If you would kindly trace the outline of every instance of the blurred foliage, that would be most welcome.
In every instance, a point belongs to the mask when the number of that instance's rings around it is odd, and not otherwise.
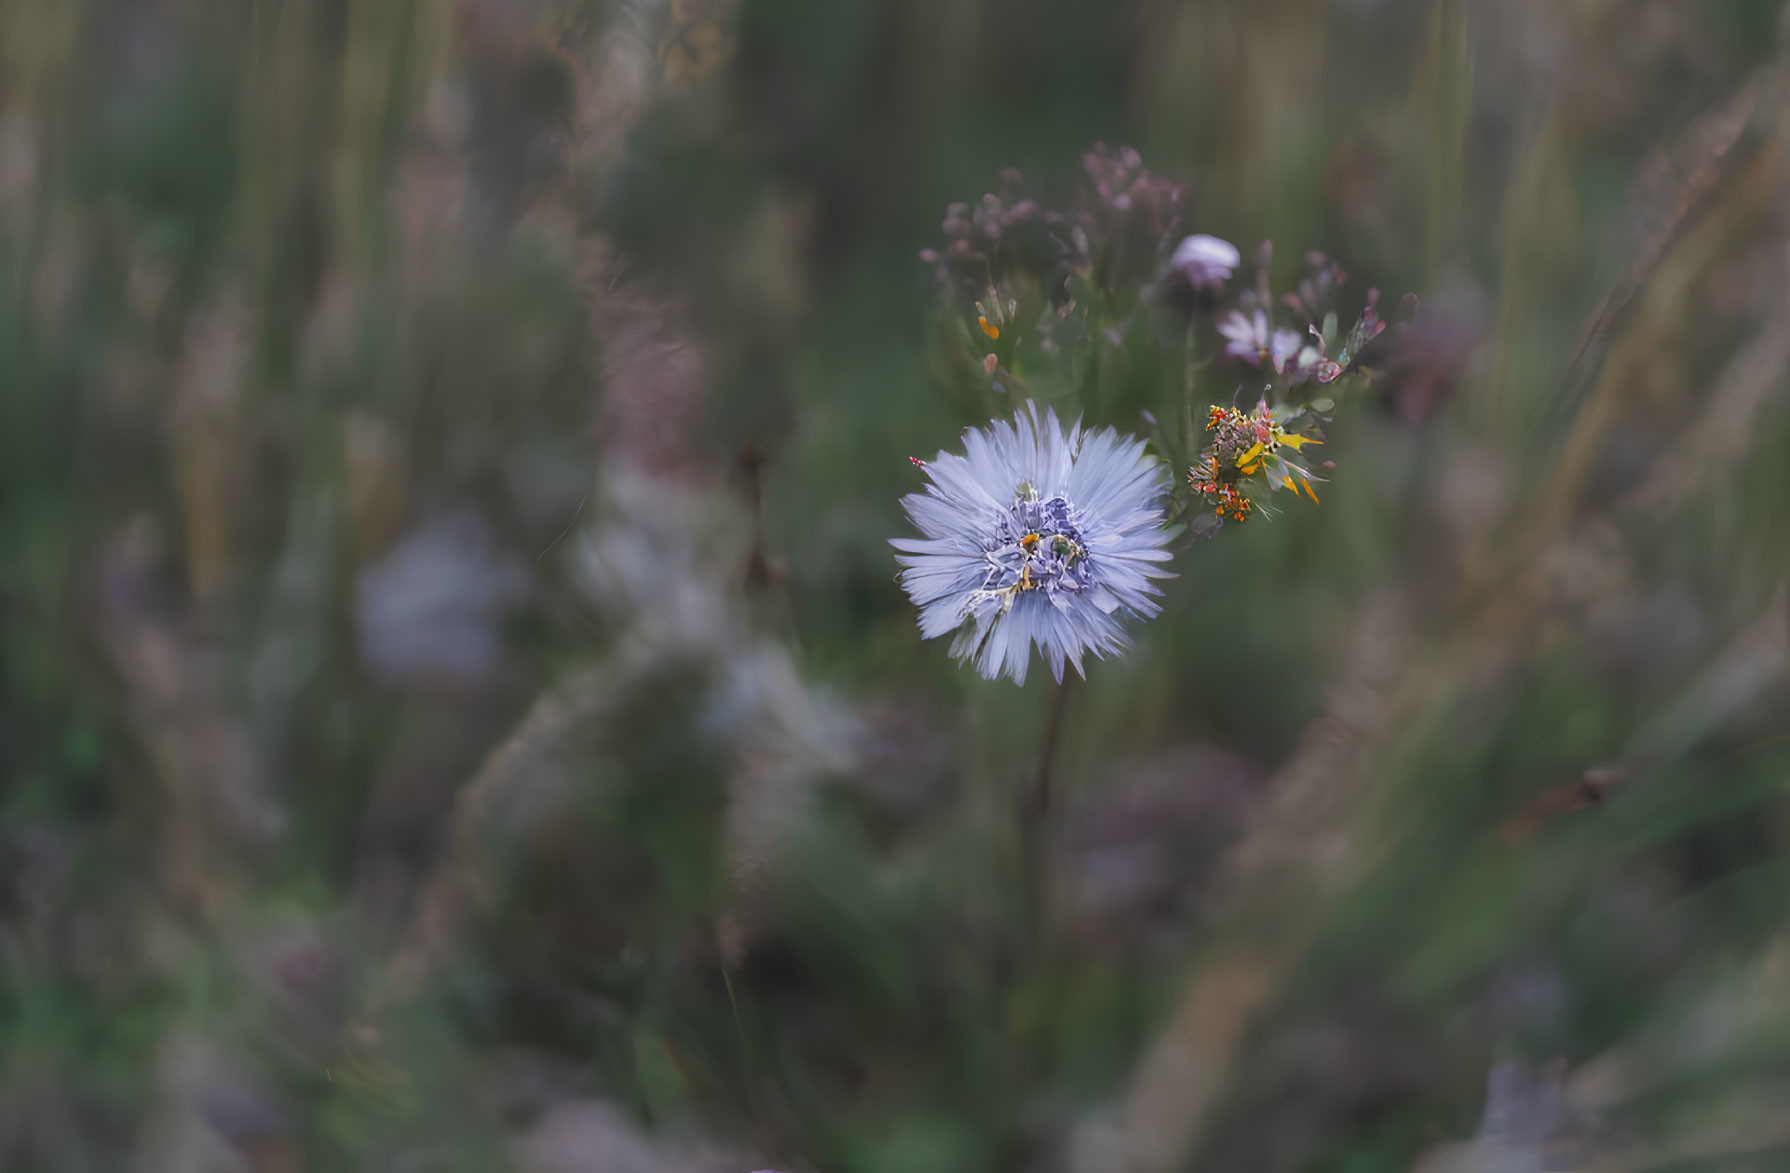
[[[1028,4],[987,0],[0,0],[0,1169],[61,1170],[1068,1170],[1770,1170],[1789,1165],[1790,851],[1790,240],[1785,236],[1784,7],[1775,0],[1306,0]],[[1349,270],[1347,322],[1369,287],[1424,299],[1409,334],[1327,428],[1325,498],[1195,546],[1128,657],[1095,665],[1053,725],[1051,687],[984,683],[918,638],[888,547],[923,459],[1004,410],[920,252],[1013,166],[1042,200],[1071,201],[1093,143],[1133,144],[1152,172],[1186,188],[1182,231],[1274,244],[1273,288],[1291,289],[1315,249]],[[1118,346],[1060,404],[1131,432],[1182,410],[1184,360]],[[1034,843],[1014,814],[1049,757],[1058,798]]]

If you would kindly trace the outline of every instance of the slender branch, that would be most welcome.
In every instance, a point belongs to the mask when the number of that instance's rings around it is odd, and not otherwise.
[[[1037,774],[1026,804],[1024,815],[1028,823],[1035,824],[1044,821],[1052,805],[1052,773],[1064,723],[1068,698],[1074,677],[1066,673],[1056,689],[1043,733],[1042,747]]]
[[[1048,885],[1046,841],[1055,804],[1053,771],[1064,725],[1073,676],[1066,672],[1054,694],[1042,734],[1038,769],[1030,785],[1021,795],[1017,810],[1023,857],[1023,876],[1032,937],[1038,939],[1048,903]]]
[[[727,957],[723,954],[718,957],[719,967],[723,980],[733,1021],[738,1052],[739,1073],[742,1096],[748,1113],[756,1123],[758,1116],[754,1086],[752,1060],[738,1000],[732,980]]]

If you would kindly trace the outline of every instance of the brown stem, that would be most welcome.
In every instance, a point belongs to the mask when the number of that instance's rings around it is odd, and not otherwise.
[[[1042,745],[1037,772],[1030,786],[1021,796],[1018,812],[1027,896],[1034,936],[1042,924],[1044,911],[1047,906],[1047,861],[1046,843],[1054,801],[1052,778],[1056,755],[1060,743],[1073,676],[1066,673],[1055,691],[1042,736]]]
[[[744,582],[748,592],[764,591],[771,584],[770,565],[765,549],[763,513],[762,471],[765,457],[756,444],[748,443],[740,452],[740,467],[744,476],[747,499],[752,513],[751,528],[752,539],[744,574]]]

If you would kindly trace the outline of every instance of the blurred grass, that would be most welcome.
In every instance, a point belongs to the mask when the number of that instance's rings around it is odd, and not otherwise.
[[[1773,1169],[1783,1158],[1784,958],[1788,514],[1781,6],[1774,2],[976,3],[36,0],[0,4],[0,1055],[0,1169],[1437,1169]],[[1277,288],[1318,248],[1345,264],[1351,290],[1461,297],[1464,340],[1417,411],[1389,390],[1337,421],[1324,504],[1232,531],[1180,558],[1162,616],[1070,698],[1042,937],[1034,938],[1012,803],[1043,752],[1045,690],[985,684],[918,639],[887,548],[913,468],[990,410],[948,376],[927,266],[943,206],[991,188],[1002,165],[1061,196],[1093,141],[1136,143],[1152,170],[1192,184],[1190,229],[1274,243]],[[1180,409],[1179,367],[1138,346],[1110,356],[1085,415],[1127,429]],[[1489,1070],[1512,1061],[1527,1082],[1502,1100]]]

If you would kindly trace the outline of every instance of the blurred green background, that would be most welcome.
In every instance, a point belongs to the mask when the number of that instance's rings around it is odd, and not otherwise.
[[[1763,0],[0,0],[0,1170],[843,1173],[1286,1171],[1780,1170],[1790,1164],[1790,280],[1783,5]],[[1366,288],[1423,298],[1406,347],[1330,428],[1324,501],[1191,547],[1134,649],[1069,690],[1056,749],[1051,681],[985,683],[919,638],[889,550],[915,468],[992,410],[965,389],[930,265],[945,205],[980,198],[1004,166],[1065,197],[1094,142],[1135,145],[1153,172],[1190,185],[1186,230],[1274,245],[1279,287],[1319,248]],[[1180,370],[1119,347],[1063,410],[1129,431],[1181,400]],[[1013,811],[1049,754],[1058,800],[1035,845]]]

